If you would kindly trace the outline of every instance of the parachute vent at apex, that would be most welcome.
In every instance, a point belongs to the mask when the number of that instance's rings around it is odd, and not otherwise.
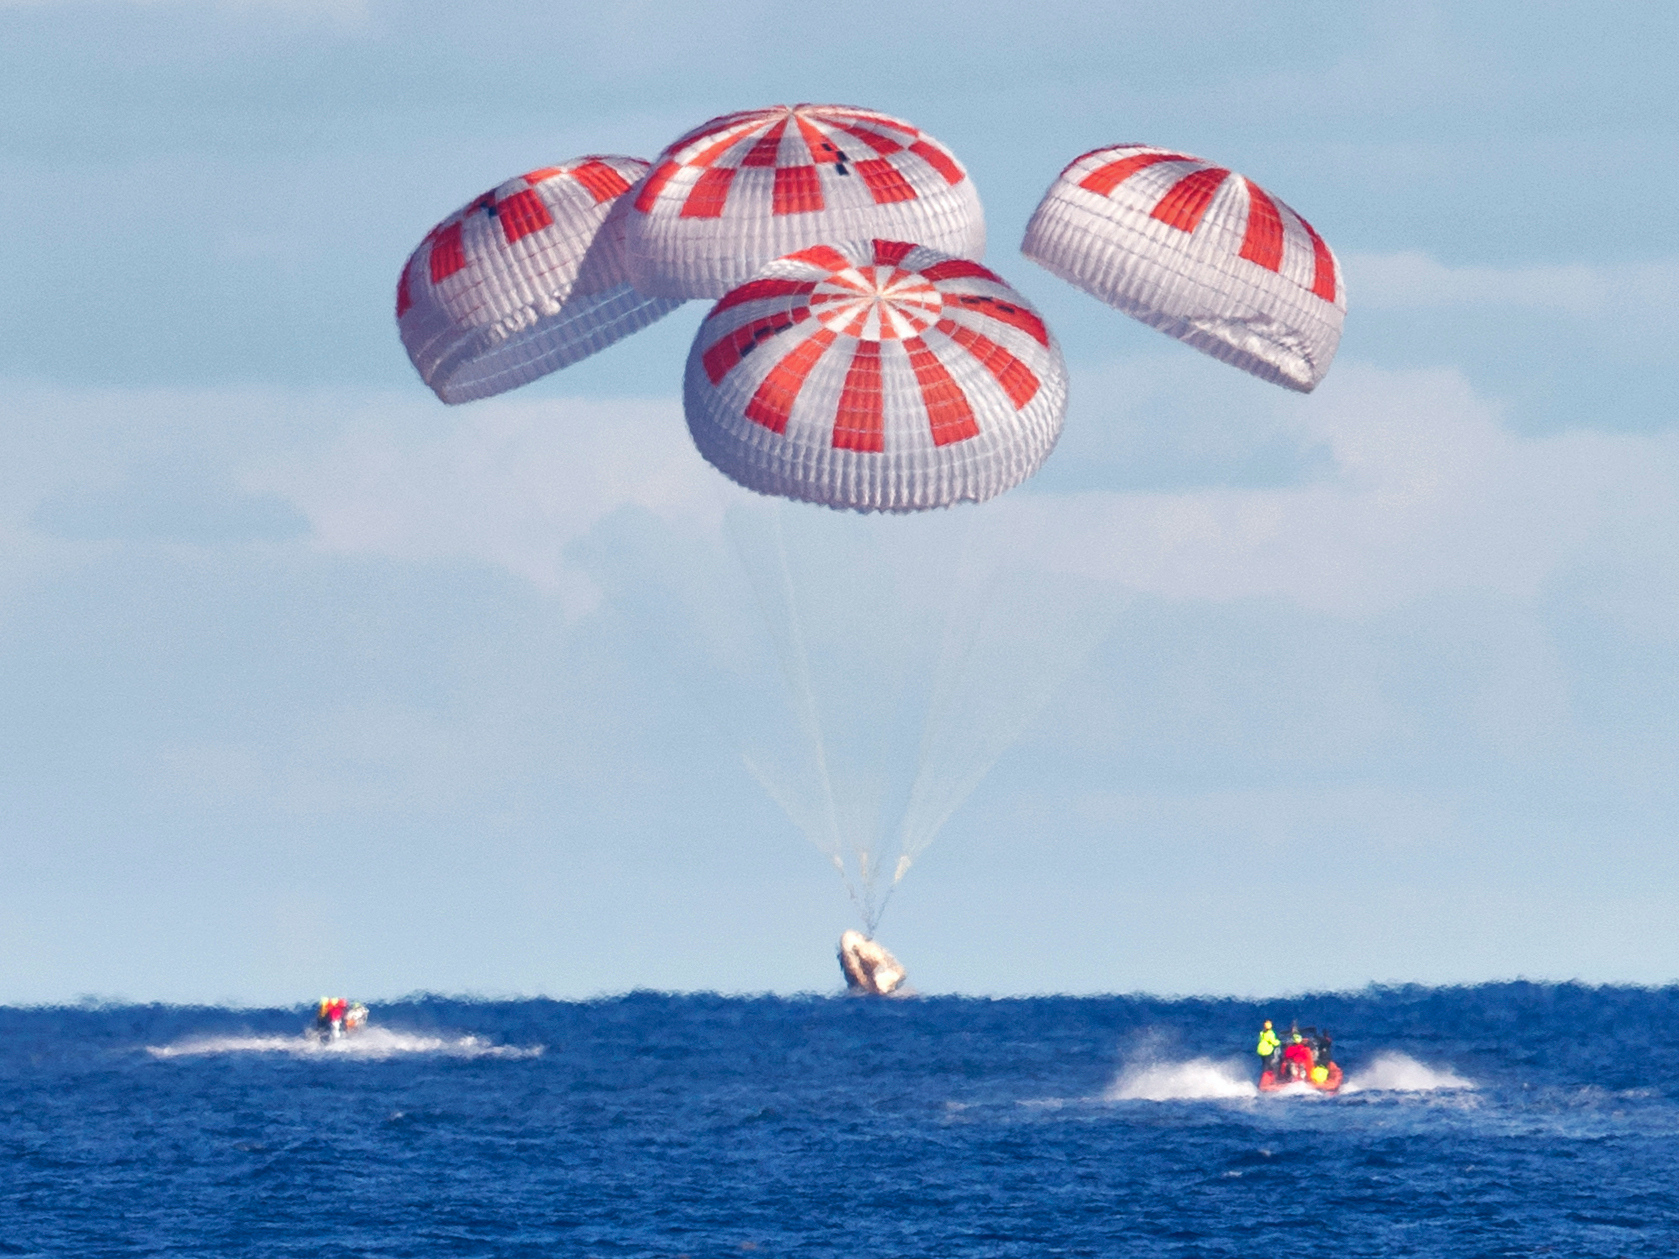
[[[802,104],[739,112],[710,120],[666,147],[635,192],[626,223],[626,246],[634,282],[645,293],[678,298],[720,298],[775,259],[817,244],[884,238],[914,241],[949,254],[979,259],[984,249],[984,212],[967,171],[949,149],[905,120],[851,106]]]
[[[813,247],[780,259],[718,302],[701,326],[689,356],[683,396],[690,432],[703,457],[736,482],[758,492],[848,509],[901,512],[990,499],[1035,473],[1061,432],[1066,404],[1066,370],[1058,347],[1038,313],[1001,279],[978,263],[907,242],[878,241]]]
[[[1327,373],[1340,339],[1347,304],[1340,268],[1331,249],[1305,219],[1246,178],[1199,158],[1140,144],[1099,149],[1076,159],[1054,181],[1028,225],[1021,252],[1053,273],[1139,320],[1258,377],[1306,393]]]
[[[396,313],[402,340],[418,373],[445,403],[460,403],[504,392],[579,361],[669,313],[681,302],[639,294],[631,285],[623,253],[623,196],[650,166],[641,159],[613,155],[585,157],[511,179],[462,208],[433,229],[404,266],[397,290]]]

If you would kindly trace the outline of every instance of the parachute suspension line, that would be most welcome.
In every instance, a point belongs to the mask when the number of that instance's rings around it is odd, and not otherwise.
[[[807,734],[811,739],[821,780],[826,821],[835,854],[841,852],[843,840],[839,824],[837,806],[818,707],[816,703],[803,631],[803,611],[792,581],[782,522],[782,510],[778,502],[773,518],[777,560],[789,613],[789,624],[796,663],[799,692]]]
[[[944,784],[945,802],[930,819],[922,820],[921,811],[934,784],[911,800],[911,815],[906,818],[905,851],[912,859],[925,850],[952,815],[990,770],[1005,749],[1014,742],[1015,732],[1011,730],[998,738],[993,734],[994,748],[971,766],[966,774],[958,774]],[[997,618],[993,600],[987,597],[983,612],[971,622],[973,628],[952,671],[938,710],[929,720],[929,738],[940,732],[957,706],[957,698],[964,680],[971,673],[970,664],[987,629]],[[986,587],[987,596],[995,590],[998,580],[994,572]]]
[[[955,571],[958,576],[957,597],[947,601],[935,669],[935,687],[922,729],[917,767],[900,827],[899,844],[901,854],[891,883],[894,889],[916,859],[931,843],[956,806],[945,810],[930,827],[919,823],[922,801],[937,788],[928,771],[936,762],[935,749],[955,711],[962,684],[991,615],[998,578],[994,563],[988,578],[978,582],[980,589],[975,593],[977,514],[969,514]],[[980,615],[970,615],[966,604],[970,598],[979,601]],[[957,795],[957,804],[966,797],[971,787]]]
[[[742,753],[742,759],[748,770],[767,793],[796,824],[797,812],[793,802],[748,754]],[[830,851],[824,848],[806,831],[806,836],[818,850],[828,857],[841,877],[849,898],[865,921],[869,921],[869,911],[864,898],[860,897],[838,850]],[[872,925],[869,931],[872,937],[873,931]]]
[[[1082,583],[1073,606],[1059,608],[1057,617],[1068,630],[1060,647],[1044,656],[1046,667],[1035,676],[1027,675],[1028,684],[1013,702],[991,713],[987,721],[975,723],[974,755],[965,770],[952,775],[941,798],[928,799],[931,790],[910,803],[912,818],[907,818],[902,846],[910,860],[919,855],[1008,750],[1020,740],[1058,690],[1105,637],[1118,613],[1112,594]],[[993,562],[986,582],[983,612],[971,622],[979,627],[967,645],[971,656],[990,628],[1002,621],[1010,604],[996,595],[1004,579],[1001,562]],[[1023,545],[1037,550],[1044,525],[1040,517],[1027,526],[1011,528],[1006,536],[1007,559],[1019,558]],[[960,674],[945,697],[953,703]],[[924,821],[915,821],[930,805],[931,812]]]
[[[956,576],[943,605],[938,650],[933,662],[933,686],[918,743],[916,765],[898,828],[898,856],[871,924],[870,935],[917,856],[928,847],[954,808],[945,811],[932,828],[917,827],[921,799],[935,790],[936,747],[954,711],[961,684],[982,635],[982,619],[968,614],[967,602],[973,597],[975,540],[980,518],[971,512],[966,516],[956,563],[945,569]],[[981,593],[990,594],[996,585],[994,576]]]
[[[770,515],[782,596],[785,602],[790,643],[784,644],[780,635],[774,633],[775,621],[766,592],[754,578],[754,570],[734,530],[725,528],[737,560],[748,577],[763,623],[770,629],[782,675],[796,703],[801,726],[811,746],[820,781],[827,843],[800,823],[800,815],[786,793],[777,790],[760,767],[746,757],[748,768],[772,797],[804,832],[812,845],[829,857],[842,879],[848,895],[867,922],[869,912],[867,890],[861,898],[844,861],[844,847],[825,742],[811,678],[808,654],[804,640],[801,606],[792,581],[782,524],[781,504],[776,503]]]
[[[937,564],[937,572],[950,575],[947,581],[928,582],[925,560],[913,577],[898,571],[899,603],[925,599],[931,591],[939,596],[938,648],[926,674],[934,684],[923,709],[915,754],[915,767],[897,819],[897,860],[889,849],[866,869],[865,890],[868,907],[865,917],[870,935],[874,935],[900,882],[933,836],[929,836],[911,852],[908,837],[917,799],[925,793],[930,777],[936,777],[940,708],[948,715],[953,705],[939,700],[960,688],[949,677],[961,678],[980,632],[973,628],[966,637],[959,630],[974,625],[974,619],[964,615],[964,591],[970,571],[969,556],[980,517],[969,512],[963,521],[955,564]],[[897,686],[901,689],[912,685],[913,666],[906,660]]]
[[[878,871],[872,867],[870,853],[866,850],[858,850],[859,879],[863,890],[863,902],[861,906],[867,934],[871,938],[875,935],[881,915],[884,911],[884,900],[877,904],[875,892],[875,879]]]

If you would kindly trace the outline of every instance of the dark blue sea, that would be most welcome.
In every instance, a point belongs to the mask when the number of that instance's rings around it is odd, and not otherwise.
[[[885,1000],[640,994],[586,1002],[413,1000],[376,1006],[364,1038],[323,1047],[302,1039],[305,1011],[164,1007],[0,1009],[0,1255],[805,1256],[1679,1256],[1679,990],[1507,984],[1453,989],[1402,988],[1256,1002],[1133,997]],[[1336,1097],[1255,1095],[1253,1041],[1262,1017],[1329,1027],[1349,1083]]]

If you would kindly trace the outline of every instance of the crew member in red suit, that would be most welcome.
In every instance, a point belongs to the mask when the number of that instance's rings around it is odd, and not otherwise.
[[[1304,1040],[1296,1027],[1291,1031],[1290,1042],[1283,1047],[1283,1074],[1285,1078],[1296,1080],[1309,1080],[1315,1061],[1314,1056],[1310,1047]]]

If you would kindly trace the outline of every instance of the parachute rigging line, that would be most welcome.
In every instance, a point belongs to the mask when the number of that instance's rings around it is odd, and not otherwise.
[[[781,673],[797,705],[801,727],[810,742],[821,783],[823,813],[829,840],[825,846],[802,820],[786,792],[775,790],[765,771],[743,752],[743,759],[752,774],[818,851],[829,857],[841,877],[849,897],[861,913],[872,935],[879,919],[866,886],[861,897],[843,860],[844,842],[822,726],[811,677],[808,653],[804,640],[801,605],[794,590],[783,530],[781,504],[776,503],[770,515],[776,551],[776,565],[787,612],[788,643],[773,630],[776,622],[754,567],[747,556],[734,526],[724,525],[737,561],[746,574],[763,623],[770,632]]]

